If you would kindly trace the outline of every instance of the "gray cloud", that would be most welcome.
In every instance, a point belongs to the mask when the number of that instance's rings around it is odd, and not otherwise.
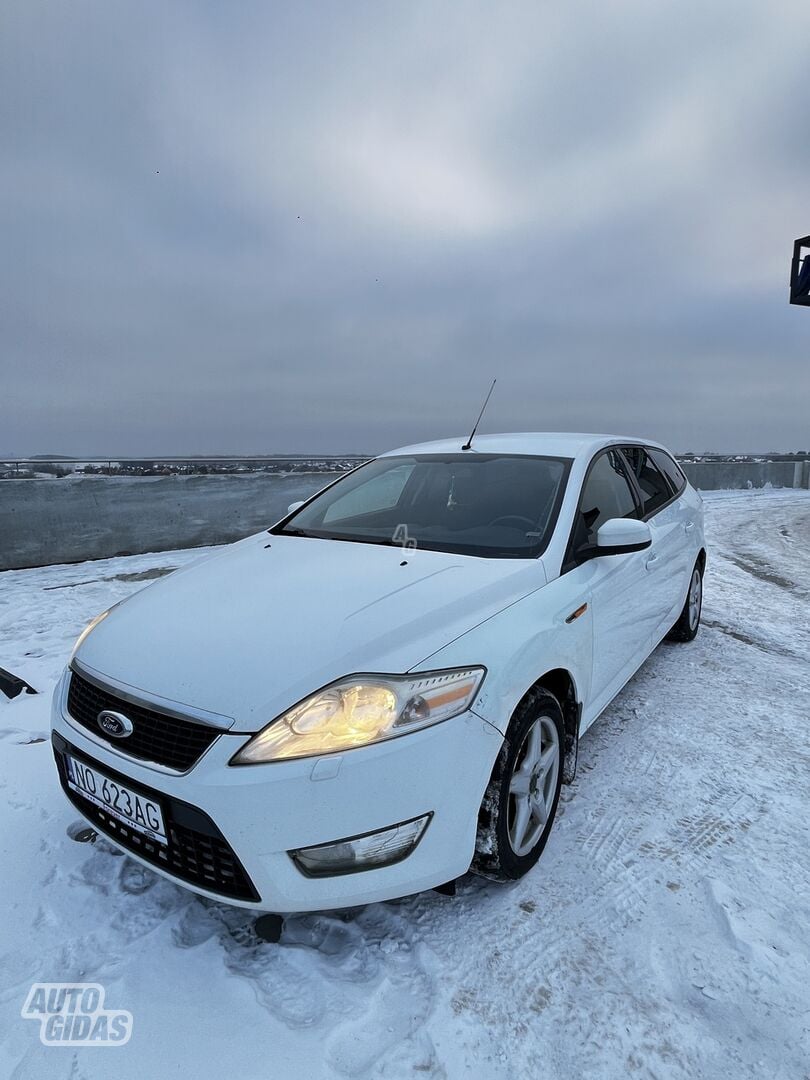
[[[809,11],[802,5],[663,3],[573,4],[549,11],[536,4],[229,5],[181,4],[154,7],[20,0],[6,5],[0,49],[0,392],[3,398],[0,453],[149,453],[371,450],[466,429],[492,375],[500,380],[485,423],[486,430],[575,429],[647,432],[681,449],[807,448],[809,315],[787,305],[786,276],[792,238],[810,229],[806,179],[810,154],[803,90]]]

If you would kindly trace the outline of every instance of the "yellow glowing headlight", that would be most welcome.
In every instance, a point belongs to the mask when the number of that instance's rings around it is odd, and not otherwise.
[[[231,764],[248,764],[321,755],[381,741],[449,719],[466,710],[472,704],[485,673],[482,667],[424,673],[411,676],[353,676],[316,693],[291,709],[254,736],[232,759]]]

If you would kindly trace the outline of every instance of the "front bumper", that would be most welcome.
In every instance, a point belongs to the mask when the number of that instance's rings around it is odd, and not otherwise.
[[[166,816],[196,834],[191,840],[184,833],[183,844],[192,843],[194,857],[234,875],[243,869],[247,888],[206,888],[188,878],[187,863],[180,860],[180,838],[171,837],[167,859],[136,848],[127,834],[92,813],[92,808],[65,789],[73,804],[101,831],[139,861],[200,894],[240,906],[275,912],[315,911],[366,904],[429,889],[463,874],[469,867],[474,849],[478,810],[503,739],[499,732],[472,712],[384,743],[318,758],[234,767],[227,763],[249,736],[222,733],[192,769],[182,774],[134,760],[72,721],[66,711],[62,684],[54,698],[53,739],[58,764],[66,748],[141,789],[160,797]],[[434,816],[413,853],[394,865],[323,878],[305,877],[287,852],[373,831],[429,813]]]

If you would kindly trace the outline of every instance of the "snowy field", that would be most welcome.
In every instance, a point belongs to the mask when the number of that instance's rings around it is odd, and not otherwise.
[[[139,867],[102,840],[91,846],[69,839],[78,817],[58,788],[48,737],[49,694],[79,632],[93,615],[148,583],[154,573],[198,558],[196,550],[0,574],[0,665],[28,678],[43,694],[0,703],[0,837],[2,860],[0,923],[0,1077],[77,1080],[201,1078],[470,1077],[486,1080],[640,1077],[807,1078],[810,1074],[810,735],[810,492],[771,492],[713,494],[706,499],[710,547],[703,629],[693,645],[662,645],[582,741],[577,781],[563,792],[558,819],[541,863],[526,879],[507,888],[466,877],[455,900],[433,893],[341,914],[290,917],[279,946],[256,942],[249,914],[202,900]],[[19,1014],[32,981],[100,981],[110,1006],[132,1010],[135,1033],[126,1047],[75,1049],[40,1045],[37,1025]]]

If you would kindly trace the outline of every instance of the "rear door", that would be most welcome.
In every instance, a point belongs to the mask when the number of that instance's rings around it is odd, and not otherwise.
[[[686,477],[680,467],[669,453],[657,447],[648,447],[648,453],[668,481],[674,500],[674,515],[684,535],[683,547],[679,549],[675,571],[680,580],[681,586],[676,608],[675,617],[679,614],[685,599],[695,562],[703,543],[702,513],[700,497],[688,485]]]
[[[642,507],[641,516],[649,524],[652,536],[652,546],[646,553],[647,587],[654,601],[657,614],[650,644],[653,648],[676,620],[684,601],[686,584],[691,567],[687,567],[689,549],[684,529],[683,510],[669,482],[647,449],[641,446],[630,446],[621,448],[628,462]]]

